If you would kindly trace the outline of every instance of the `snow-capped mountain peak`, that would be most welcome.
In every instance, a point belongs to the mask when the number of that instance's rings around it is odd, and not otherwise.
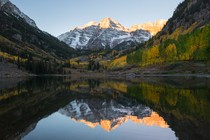
[[[102,20],[101,21],[99,24],[100,28],[103,29],[110,28],[118,30],[124,30],[122,31],[126,30],[126,28],[120,24],[120,23],[115,20],[108,17]]]
[[[58,37],[59,40],[63,41],[69,45],[70,46],[77,49],[95,50],[106,49],[104,48],[119,49],[119,50],[126,49],[131,47],[135,47],[138,44],[148,40],[154,35],[162,29],[166,22],[165,20],[161,20],[154,23],[151,23],[136,25],[129,29],[123,26],[118,22],[115,20],[108,17],[102,20],[101,20],[99,24],[95,22],[90,22],[87,24],[81,27],[77,27],[69,32],[63,34],[59,36]]]
[[[167,20],[161,19],[157,21],[156,20],[156,24],[161,24],[159,25],[166,24]]]
[[[141,30],[142,31],[134,32],[129,32],[129,29],[126,28],[116,21],[110,18],[105,18],[98,24],[95,22],[90,22],[87,24],[81,27],[77,27],[69,32],[63,34],[59,36],[58,37],[59,40],[63,41],[72,47],[78,49],[95,50],[104,49],[108,47],[112,49],[116,47],[118,49],[124,49],[128,47],[134,46],[137,44],[147,40],[152,36],[149,32]],[[119,45],[122,44],[124,45]]]
[[[76,28],[78,29],[83,29],[93,26],[98,26],[98,23],[94,21],[91,21],[89,22],[83,26],[79,27]]]
[[[131,27],[130,32],[136,31],[137,30],[141,30],[139,29],[143,30],[146,30],[150,32],[153,36],[157,34],[165,25],[167,21],[168,20],[164,20],[162,19],[160,20],[159,20],[155,22],[149,22],[141,24],[134,25]]]

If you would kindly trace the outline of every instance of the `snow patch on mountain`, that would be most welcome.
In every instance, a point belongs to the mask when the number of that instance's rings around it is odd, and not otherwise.
[[[115,20],[108,17],[104,19],[99,23],[100,28],[103,29],[111,28],[112,29],[124,31],[128,31],[128,29],[123,26]]]
[[[98,23],[94,22],[96,21],[92,21],[88,23],[83,26],[79,27],[75,27],[78,29],[82,29],[80,30],[93,26],[98,26]]]
[[[130,29],[130,32],[133,32],[139,30],[145,30],[149,31],[152,35],[152,36],[156,35],[159,31],[161,31],[164,26],[166,25],[167,21],[168,20],[164,20],[163,19],[159,20],[155,22],[149,22],[142,24],[133,25]]]
[[[110,18],[104,18],[99,24],[95,22],[90,22],[87,24],[81,27],[77,27],[74,29],[70,31],[59,36],[58,35],[58,39],[66,43],[70,46],[77,49],[84,49],[93,50],[104,49],[108,47],[112,49],[113,49],[120,44],[124,42],[134,42],[130,44],[138,44],[148,40],[152,37],[150,33],[148,31],[140,29],[140,30],[131,31],[127,28],[123,26],[115,20],[114,20]]]
[[[71,31],[63,34],[58,37],[59,39],[60,40],[68,44],[68,45],[78,49],[81,49],[85,47],[88,43],[91,38],[96,34],[98,27],[94,25],[88,24],[90,25],[87,25],[82,27],[78,27]]]

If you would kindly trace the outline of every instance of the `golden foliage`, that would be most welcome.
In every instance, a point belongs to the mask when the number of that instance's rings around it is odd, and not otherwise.
[[[0,52],[0,57],[4,58],[5,59],[13,60],[14,61],[18,61],[18,56],[11,55],[7,53],[3,52]],[[26,62],[27,60],[28,59],[24,59],[20,57],[19,56],[19,61],[22,62]]]
[[[111,88],[121,92],[126,93],[127,91],[127,86],[128,88],[127,84],[126,84],[122,82],[119,82],[109,81],[107,82],[106,82],[102,85],[104,88],[111,87]]]
[[[125,67],[127,64],[127,60],[126,62],[127,56],[121,56],[123,57],[118,57],[120,58],[115,59],[112,61],[108,63],[106,63],[107,70],[108,69],[113,69],[111,70],[116,69],[117,69]]]
[[[170,44],[170,45],[166,47],[165,52],[166,57],[166,61],[173,61],[177,59],[177,52],[176,45],[174,44]]]

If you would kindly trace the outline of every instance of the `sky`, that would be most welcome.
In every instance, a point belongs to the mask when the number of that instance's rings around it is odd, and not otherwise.
[[[14,4],[23,12],[35,21],[37,25],[40,29],[49,33],[55,36],[57,36],[61,34],[69,31],[74,28],[78,26],[82,26],[90,21],[94,21],[99,22],[103,19],[107,17],[114,19],[126,27],[130,27],[133,25],[148,22],[152,22],[156,21],[160,19],[168,19],[172,16],[174,11],[179,3],[184,0],[9,0]]]

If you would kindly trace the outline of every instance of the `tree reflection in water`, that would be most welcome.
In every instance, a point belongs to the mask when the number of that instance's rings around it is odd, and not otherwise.
[[[74,80],[69,77],[60,77],[46,78],[37,78],[25,81],[20,81],[16,84],[12,84],[12,86],[8,86],[11,81],[4,80],[4,84],[0,87],[0,139],[20,139],[35,129],[37,123],[43,118],[57,111],[69,117],[73,120],[84,123],[93,128],[100,125],[104,130],[109,131],[117,129],[122,124],[130,120],[136,123],[152,126],[159,126],[164,128],[169,127],[173,129],[179,139],[206,139],[210,138],[210,134],[208,132],[210,129],[210,96],[209,92],[210,87],[210,83],[209,79],[195,78],[152,78],[136,79],[132,81],[97,79],[90,80],[78,79]]]

